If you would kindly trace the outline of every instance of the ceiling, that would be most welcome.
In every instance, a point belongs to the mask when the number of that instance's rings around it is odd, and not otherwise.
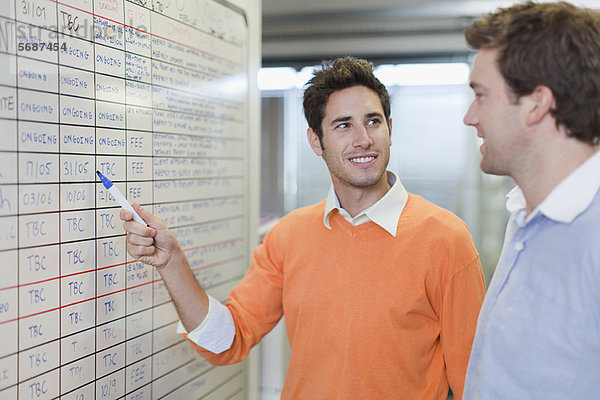
[[[513,5],[515,0],[263,0],[262,5],[263,24],[262,31],[263,66],[289,65],[298,67],[317,64],[323,59],[346,55],[365,57],[376,63],[404,60],[465,60],[470,53],[463,37],[463,29],[475,18],[498,8]],[[574,0],[575,4],[600,9],[600,0]]]

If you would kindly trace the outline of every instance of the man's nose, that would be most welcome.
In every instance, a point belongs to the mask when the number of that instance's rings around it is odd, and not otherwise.
[[[476,116],[475,103],[474,101],[470,106],[463,118],[463,123],[466,125],[471,126],[475,126],[478,122],[478,120]]]
[[[369,130],[364,126],[359,126],[354,133],[353,143],[354,147],[358,147],[367,148],[373,144],[373,141],[370,134]]]

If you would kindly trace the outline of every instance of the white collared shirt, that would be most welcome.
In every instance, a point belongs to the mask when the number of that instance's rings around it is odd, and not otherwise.
[[[342,216],[349,222],[355,226],[371,221],[378,225],[395,237],[399,219],[408,199],[408,193],[399,180],[397,175],[391,171],[386,171],[387,175],[387,181],[391,188],[382,198],[369,207],[353,217],[345,210],[341,206],[332,184],[330,187],[325,206],[323,221],[326,228],[331,229],[329,218],[332,211],[337,209]]]

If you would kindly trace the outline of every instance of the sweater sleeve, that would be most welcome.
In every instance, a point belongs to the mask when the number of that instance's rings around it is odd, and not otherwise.
[[[443,312],[441,318],[441,335],[440,339],[445,361],[448,381],[455,400],[462,399],[465,377],[480,308],[485,294],[485,285],[480,261],[474,249],[474,254],[470,262],[456,270],[448,279],[443,295]]]
[[[253,252],[250,266],[244,277],[234,288],[229,295],[226,305],[232,315],[235,327],[235,335],[230,348],[222,353],[216,354],[196,344],[188,339],[194,348],[213,365],[224,365],[236,363],[246,358],[251,348],[259,342],[277,323],[283,315],[282,297],[283,279],[282,261],[272,242],[279,242],[273,238],[276,226],[266,236],[263,242]]]

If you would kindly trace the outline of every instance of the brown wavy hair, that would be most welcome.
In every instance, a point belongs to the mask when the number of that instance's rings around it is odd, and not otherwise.
[[[593,145],[600,143],[600,14],[593,10],[577,7],[565,2],[539,4],[530,1],[507,8],[502,8],[475,21],[465,30],[466,41],[473,49],[499,49],[498,65],[500,71],[516,98],[532,93],[537,86],[541,85],[549,87],[553,93],[556,103],[555,108],[550,111],[556,122],[557,126],[562,125],[567,129],[569,136]]]
[[[337,91],[356,86],[363,86],[375,91],[381,103],[386,121],[389,129],[389,118],[391,111],[391,100],[386,88],[375,76],[373,72],[373,65],[368,61],[347,56],[330,61],[326,61],[322,64],[321,69],[315,72],[313,76],[305,86],[303,105],[305,117],[309,126],[317,135],[322,146],[322,121],[325,115],[325,109],[330,96]]]

